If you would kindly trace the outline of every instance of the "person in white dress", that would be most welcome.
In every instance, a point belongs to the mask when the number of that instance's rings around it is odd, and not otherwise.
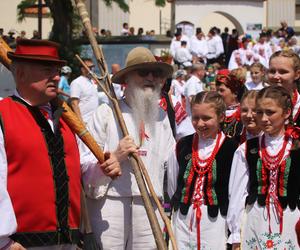
[[[264,133],[260,136],[247,141],[238,148],[234,155],[230,177],[229,190],[229,205],[227,221],[231,234],[228,242],[233,244],[233,249],[300,249],[297,242],[295,226],[300,217],[300,213],[297,204],[299,203],[300,185],[299,181],[300,173],[298,169],[300,153],[298,140],[299,136],[299,131],[292,126],[287,126],[291,117],[292,112],[291,96],[282,86],[271,86],[261,90],[258,94],[256,104],[256,115],[257,121]]]
[[[260,63],[253,63],[250,67],[250,71],[251,81],[246,82],[245,85],[248,91],[249,90],[254,90],[258,91],[267,86],[269,86],[265,83],[264,78],[265,74],[265,70],[264,66]]]
[[[171,203],[175,211],[172,217],[174,232],[177,243],[180,250],[205,249],[212,249],[225,250],[228,232],[225,219],[226,219],[228,200],[228,184],[231,164],[234,152],[238,145],[235,141],[226,137],[220,130],[220,124],[224,118],[226,106],[221,96],[215,91],[205,91],[197,94],[193,99],[192,104],[192,123],[196,133],[182,138],[177,144],[176,149],[171,156],[169,160],[168,177],[168,193],[171,198]]]

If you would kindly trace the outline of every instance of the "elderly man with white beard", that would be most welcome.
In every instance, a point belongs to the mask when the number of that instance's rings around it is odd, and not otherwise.
[[[111,179],[119,170],[116,164],[112,164],[108,167],[94,168],[95,171],[87,171],[84,177],[85,187],[89,196],[88,205],[93,230],[103,249],[156,249],[155,242],[140,193],[127,154],[134,152],[139,154],[147,169],[156,193],[159,198],[163,199],[163,180],[164,170],[168,158],[175,146],[175,142],[172,133],[167,114],[159,105],[161,89],[167,78],[171,76],[173,69],[169,64],[156,61],[152,53],[146,48],[139,47],[130,51],[126,60],[126,66],[112,77],[112,82],[120,84],[126,83],[126,88],[124,94],[125,98],[119,101],[121,110],[130,135],[122,139],[122,133],[112,109],[107,103],[99,106],[89,125],[89,129],[100,146],[107,152],[115,152],[121,165],[121,174],[116,178]],[[161,226],[163,225],[156,206],[153,205]],[[91,158],[89,164],[93,164]]]

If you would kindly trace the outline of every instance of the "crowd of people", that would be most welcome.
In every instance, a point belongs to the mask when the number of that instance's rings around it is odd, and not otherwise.
[[[281,24],[281,28],[276,31],[269,29],[262,30],[257,41],[253,39],[251,35],[247,34],[239,35],[237,30],[233,29],[230,35],[227,26],[222,34],[220,29],[216,27],[212,27],[206,36],[203,32],[201,28],[197,28],[194,36],[190,37],[184,35],[181,29],[178,29],[170,45],[170,52],[174,59],[176,64],[183,68],[197,62],[212,64],[217,62],[230,70],[241,67],[248,67],[255,62],[259,62],[264,65],[265,68],[268,68],[268,63],[271,55],[277,51],[293,49],[298,55],[300,52],[300,48],[293,28],[288,26],[286,22],[282,20]]]
[[[16,46],[16,40],[19,39],[24,39],[28,38],[26,32],[27,31],[21,30],[19,33],[18,31],[14,29],[10,29],[7,33],[7,34],[4,33],[4,29],[2,28],[0,28],[0,36],[10,47],[15,48]],[[34,30],[31,38],[29,39],[41,39],[39,32],[36,30]]]
[[[128,53],[124,69],[113,63],[111,79],[130,136],[123,137],[112,105],[99,89],[90,73],[95,67],[92,58],[83,59],[89,70],[82,66],[80,75],[71,82],[70,77],[72,70],[58,56],[58,44],[44,40],[18,39],[15,51],[7,54],[12,61],[11,70],[16,83],[15,94],[0,101],[0,215],[0,249],[22,250],[27,249],[76,249],[79,240],[81,181],[86,194],[87,209],[94,234],[102,249],[157,249],[141,195],[128,156],[133,153],[138,154],[146,167],[156,194],[162,202],[168,195],[173,212],[171,218],[178,249],[300,249],[300,210],[300,171],[298,165],[300,157],[299,141],[300,131],[300,96],[297,88],[300,75],[300,58],[294,49],[267,50],[265,39],[253,46],[251,52],[262,56],[262,45],[266,61],[251,61],[226,68],[225,48],[214,27],[205,41],[201,30],[197,28],[197,36],[188,41],[178,30],[171,45],[171,51],[175,51],[173,65],[158,61],[148,48],[136,47]],[[57,96],[67,101],[77,116],[105,152],[105,161],[100,163],[81,140],[75,135],[60,115],[63,111],[56,101]],[[207,43],[208,53],[203,55],[199,48],[195,58],[195,40],[198,45]],[[192,49],[193,53],[188,65],[179,60]],[[163,222],[151,197],[155,213],[162,228]],[[287,41],[294,39],[291,30],[286,29]],[[249,52],[249,46],[233,51],[234,60],[236,51],[245,50],[245,57]],[[244,37],[241,42],[249,44],[248,38]]]

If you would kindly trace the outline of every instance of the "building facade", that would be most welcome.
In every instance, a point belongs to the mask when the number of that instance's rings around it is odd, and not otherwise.
[[[120,35],[122,28],[122,24],[126,22],[137,31],[141,26],[145,31],[155,30],[155,34],[164,34],[170,29],[172,21],[171,16],[171,8],[174,3],[175,10],[174,21],[177,25],[183,22],[189,22],[195,27],[201,26],[205,33],[212,26],[236,28],[241,32],[246,32],[259,26],[266,27],[278,27],[281,20],[286,20],[290,26],[296,27],[300,27],[300,0],[219,0],[215,1],[211,0],[175,0],[171,3],[167,2],[165,7],[156,7],[153,0],[126,0],[131,12],[125,13],[113,2],[111,7],[107,7],[102,0],[87,0],[86,3],[92,20],[92,24],[99,29],[111,30],[112,35]],[[2,11],[0,19],[0,28],[3,28],[6,34],[10,29],[14,29],[18,32],[25,30],[29,39],[32,35],[33,30],[37,29],[38,24],[36,15],[28,16],[21,24],[17,20],[17,6],[21,0],[0,0],[0,8]],[[51,17],[43,17],[43,28],[42,38],[47,38],[51,30],[52,22]]]

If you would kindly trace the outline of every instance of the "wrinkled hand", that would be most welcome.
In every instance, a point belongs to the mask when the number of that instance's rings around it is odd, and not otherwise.
[[[100,166],[102,170],[105,175],[110,177],[113,179],[114,179],[122,174],[121,169],[120,163],[117,158],[115,154],[113,153],[105,153],[105,157],[106,161],[100,165]]]
[[[125,160],[127,160],[129,154],[132,153],[136,153],[138,152],[138,148],[135,144],[133,138],[129,136],[127,136],[120,140],[120,141],[116,151],[114,153],[116,156],[119,162],[121,162]]]
[[[22,245],[16,242],[15,242],[7,249],[12,250],[26,250]]]
[[[232,250],[240,250],[240,243],[233,243],[232,246]]]

